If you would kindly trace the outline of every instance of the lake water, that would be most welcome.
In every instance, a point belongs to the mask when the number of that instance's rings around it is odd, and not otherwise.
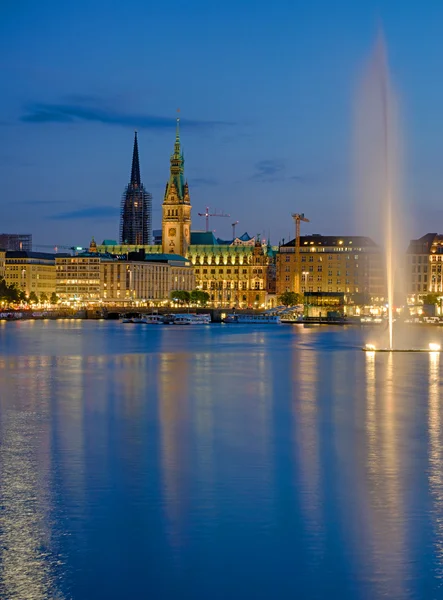
[[[9,600],[46,599],[71,600],[174,599],[210,600],[313,599],[443,599],[443,452],[442,357],[438,354],[366,354],[358,348],[377,333],[358,328],[329,327],[213,325],[189,327],[124,325],[114,322],[48,321],[0,323],[0,598]],[[413,330],[418,346],[443,339],[443,329],[428,327]]]

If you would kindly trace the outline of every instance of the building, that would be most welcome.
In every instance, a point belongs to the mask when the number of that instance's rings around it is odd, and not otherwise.
[[[274,266],[275,262],[273,249],[267,244],[262,244],[259,239],[254,240],[253,244],[236,244],[234,239],[230,245],[225,243],[219,244],[212,232],[192,232],[191,243],[188,252],[188,257],[194,266],[197,288],[209,293],[211,303],[218,307],[260,308],[272,304],[270,293],[275,297],[275,290],[272,285],[275,281]]]
[[[304,292],[304,316],[306,320],[313,319],[339,319],[344,317],[345,313],[345,294],[342,292]]]
[[[130,181],[122,196],[121,205],[120,242],[125,244],[148,245],[152,243],[152,195],[146,191],[141,181],[137,133],[135,131],[131,174]]]
[[[0,248],[1,248],[7,251],[21,251],[32,252],[32,234],[4,234],[0,234]]]
[[[151,256],[166,255],[180,256],[192,264],[195,276],[195,287],[209,293],[211,303],[217,307],[261,307],[275,305],[275,288],[276,284],[275,261],[276,249],[254,237],[244,234],[231,240],[216,239],[212,232],[191,231],[191,208],[189,187],[184,175],[184,160],[181,148],[179,119],[177,123],[174,151],[170,158],[170,173],[165,192],[162,208],[162,228],[161,235],[156,231],[157,245],[116,243],[112,240],[105,240],[98,248],[98,252],[126,256],[134,252],[143,250],[147,256]]]
[[[6,254],[5,250],[0,249],[0,280],[5,278],[5,262]]]
[[[88,251],[74,256],[61,256],[57,255],[55,260],[56,268],[56,292],[62,302],[99,302],[101,298],[101,282],[100,267],[102,258],[107,258],[112,259],[111,255],[100,255],[97,251],[96,242],[92,240]]]
[[[191,291],[196,288],[192,264],[181,256],[160,254],[146,255],[144,251],[135,252],[119,255],[98,252],[96,244],[92,241],[88,251],[76,256],[56,257],[57,293],[62,301],[68,303],[95,304],[99,303],[124,306],[160,304],[169,301],[171,292],[177,290]]]
[[[170,176],[166,187],[162,209],[162,252],[186,256],[191,240],[191,207],[188,183],[184,178],[184,159],[180,143],[179,119],[177,119],[176,137],[174,147],[174,152],[170,158]]]
[[[19,251],[6,252],[5,261],[5,280],[8,285],[14,285],[28,296],[34,292],[39,300],[42,294],[46,294],[48,301],[51,294],[56,291],[56,278],[55,255],[46,253]]]
[[[348,299],[350,295],[361,294],[371,298],[373,302],[382,302],[386,296],[385,271],[383,257],[378,246],[370,238],[361,236],[324,236],[315,234],[300,237],[300,265],[296,263],[295,240],[282,245],[277,256],[276,273],[276,285],[277,295],[281,294],[286,291],[296,291],[298,287],[296,278],[300,278],[300,292],[314,292],[345,293]]]
[[[407,250],[405,270],[406,290],[410,303],[420,300],[425,295],[429,293],[443,293],[443,277],[442,273],[443,257],[443,235],[435,233],[427,233],[419,239],[411,240]]]

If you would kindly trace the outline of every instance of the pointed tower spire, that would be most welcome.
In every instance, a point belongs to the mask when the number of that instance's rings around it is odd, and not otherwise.
[[[137,131],[135,131],[134,142],[133,152],[132,165],[131,174],[131,178],[130,182],[132,186],[140,187],[141,183],[140,172],[139,155],[138,148]]]
[[[182,154],[181,152],[180,133],[180,119],[181,118],[177,117],[176,122],[176,135],[174,147],[174,156],[176,159],[180,159]]]

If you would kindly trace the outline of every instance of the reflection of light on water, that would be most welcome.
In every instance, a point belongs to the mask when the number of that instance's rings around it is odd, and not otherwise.
[[[49,479],[50,464],[49,434],[46,415],[48,411],[48,382],[51,358],[47,357],[19,357],[12,360],[14,372],[19,374],[16,381],[3,377],[2,393],[8,400],[8,404],[3,405],[0,398],[0,408],[2,416],[0,435],[1,442],[0,457],[0,566],[0,597],[10,600],[36,600],[59,599],[63,597],[56,589],[54,566],[58,562],[51,550],[52,543],[51,538]],[[21,396],[25,389],[26,397]]]
[[[429,376],[428,387],[429,403],[428,418],[429,440],[429,483],[431,492],[434,502],[434,508],[433,512],[435,535],[436,540],[435,545],[436,556],[439,563],[436,570],[436,574],[439,579],[443,579],[443,524],[442,520],[443,506],[443,456],[441,434],[441,416],[439,392],[439,364],[440,354],[432,351],[429,355]]]
[[[169,526],[168,531],[172,545],[177,547],[182,544],[184,535],[182,529],[184,521],[182,514],[187,508],[188,495],[184,487],[187,468],[186,463],[189,459],[189,443],[183,440],[183,434],[188,411],[188,378],[189,370],[188,355],[184,353],[163,353],[160,358],[159,390],[161,437],[161,453],[163,481],[163,493],[166,516]]]
[[[321,558],[318,554],[322,555],[324,548],[324,517],[322,507],[321,477],[318,420],[317,392],[318,376],[316,352],[301,352],[297,357],[298,367],[294,368],[295,377],[292,384],[298,387],[299,404],[293,407],[293,425],[297,444],[296,455],[296,460],[299,464],[302,491],[299,495],[304,513],[310,542],[312,546],[312,550],[317,553],[316,561]]]
[[[367,469],[369,481],[369,497],[368,510],[372,512],[367,517],[370,525],[369,530],[373,537],[371,544],[374,567],[381,576],[380,581],[389,582],[389,594],[395,593],[395,597],[402,598],[408,597],[404,588],[406,576],[404,570],[407,563],[404,518],[404,512],[399,474],[401,453],[399,452],[398,411],[394,389],[394,357],[391,353],[386,355],[386,360],[380,360],[379,369],[385,368],[385,380],[378,390],[376,384],[376,360],[375,353],[365,353],[366,369],[366,399]],[[379,594],[386,594],[384,587]]]

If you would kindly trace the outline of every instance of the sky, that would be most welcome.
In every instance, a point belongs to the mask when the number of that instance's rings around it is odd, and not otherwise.
[[[120,199],[130,174],[134,129],[138,130],[142,181],[153,196],[153,228],[160,227],[163,195],[169,172],[169,157],[173,149],[176,112],[180,107],[182,142],[191,197],[193,230],[205,229],[204,207],[230,214],[229,218],[213,218],[209,224],[218,237],[231,238],[233,221],[239,221],[236,233],[270,235],[273,244],[293,236],[292,212],[304,212],[311,222],[303,225],[303,233],[362,235],[368,233],[355,216],[359,200],[354,171],[354,118],[357,87],[381,25],[385,34],[392,80],[400,102],[403,146],[401,203],[409,218],[411,235],[418,237],[429,231],[443,232],[441,193],[443,186],[443,137],[441,129],[441,107],[443,103],[443,3],[394,0],[296,0],[254,1],[170,0],[161,3],[150,0],[78,0],[68,3],[51,0],[3,0],[0,4],[0,183],[0,232],[33,233],[35,248],[44,250],[46,245],[87,245],[90,239],[118,238]]]

